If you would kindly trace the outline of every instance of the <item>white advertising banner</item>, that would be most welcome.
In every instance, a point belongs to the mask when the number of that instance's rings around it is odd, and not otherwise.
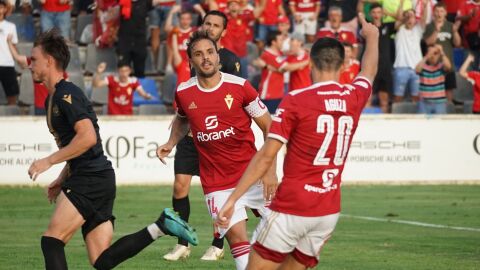
[[[362,117],[348,156],[343,176],[344,182],[358,182],[419,181],[423,182],[436,181],[480,181],[480,117],[467,115],[436,117],[414,116],[370,116]],[[116,171],[117,184],[167,184],[173,182],[173,152],[166,165],[160,163],[156,156],[155,152],[158,145],[167,141],[169,134],[169,127],[172,117],[154,117],[136,116],[132,117],[102,117],[98,120],[105,153]],[[52,136],[49,132],[44,117],[2,117],[0,121],[0,184],[30,184],[27,171],[32,161],[49,155],[57,149]],[[45,185],[56,178],[63,165],[57,165],[38,177],[38,183]],[[254,128],[258,146],[263,143],[262,135],[259,129]],[[283,160],[283,153],[279,157],[279,177]]]

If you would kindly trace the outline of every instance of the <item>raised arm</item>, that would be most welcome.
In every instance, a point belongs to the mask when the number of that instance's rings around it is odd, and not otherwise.
[[[22,69],[24,69],[28,68],[28,64],[27,57],[24,55],[20,55],[17,50],[16,46],[14,45],[12,40],[13,38],[12,34],[9,34],[7,37],[7,43],[10,51],[14,59]]]
[[[364,54],[362,58],[361,65],[361,70],[359,75],[367,78],[371,82],[373,82],[377,72],[378,58],[378,43],[379,35],[378,28],[372,24],[367,22],[363,13],[358,14],[359,21],[362,26],[361,34],[365,41],[365,49]]]
[[[395,22],[395,29],[398,30],[403,23],[403,12],[404,12],[403,8],[404,0],[400,0],[400,3],[397,9],[396,13],[395,17],[394,15],[396,21]]]
[[[171,44],[172,51],[173,63],[174,67],[178,66],[182,61],[183,60],[181,55],[180,54],[178,44],[178,37],[177,33],[173,33],[172,35]]]
[[[106,69],[107,64],[105,62],[101,62],[97,67],[97,70],[94,75],[93,78],[92,82],[93,88],[98,88],[103,87],[108,85],[108,82],[104,79],[102,79],[102,75],[103,73]]]
[[[181,6],[179,5],[174,5],[168,14],[165,23],[164,29],[167,34],[171,32],[172,31],[174,27],[173,22],[173,16],[179,12],[180,12],[181,8]]]
[[[469,79],[468,74],[468,69],[471,64],[472,63],[473,63],[475,58],[474,58],[473,54],[469,54],[462,65],[459,71],[459,75],[465,79]]]
[[[460,20],[456,20],[452,27],[453,37],[452,42],[454,47],[460,47],[461,45],[462,40],[461,37],[459,33],[459,29],[461,25],[461,21]]]

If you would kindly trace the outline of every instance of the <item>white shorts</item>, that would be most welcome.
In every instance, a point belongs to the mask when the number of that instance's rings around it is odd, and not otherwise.
[[[308,19],[314,15],[314,13],[312,12],[305,12],[301,13],[297,13],[301,16],[302,19],[301,22],[297,24],[294,20],[294,32],[298,32],[302,34],[313,35],[315,35],[317,31],[317,21],[316,19],[312,20]]]
[[[266,205],[263,196],[263,184],[255,184],[237,201],[235,205],[235,209],[230,222],[228,228],[215,228],[218,237],[223,237],[230,228],[237,223],[248,218],[247,213],[245,208],[248,207],[251,209],[256,209],[262,217],[266,216],[269,211],[265,206]],[[219,212],[227,200],[234,189],[223,190],[210,193],[206,194],[205,199],[209,213],[214,221],[216,220],[218,212]]]
[[[302,254],[315,259],[318,262],[320,251],[332,234],[334,230],[339,217],[339,213],[318,217],[304,217],[271,211],[261,221],[258,226],[254,235],[257,239],[252,239],[256,251],[263,257],[268,259],[273,258],[279,258],[279,262],[296,249]],[[261,244],[260,251],[255,246]],[[304,264],[302,261],[298,261]]]

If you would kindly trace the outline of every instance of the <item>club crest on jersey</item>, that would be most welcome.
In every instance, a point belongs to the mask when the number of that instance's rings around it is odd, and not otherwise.
[[[230,110],[233,103],[233,99],[234,100],[232,96],[230,95],[232,94],[227,94],[224,100],[225,100],[227,106],[229,110]]]
[[[70,93],[69,95],[64,95],[62,99],[67,102],[67,103],[72,104],[72,101]]]
[[[239,72],[240,72],[240,63],[238,62],[235,63],[236,71]]]

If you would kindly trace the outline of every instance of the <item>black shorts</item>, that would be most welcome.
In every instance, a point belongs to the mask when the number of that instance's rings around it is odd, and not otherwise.
[[[79,212],[85,220],[85,222],[82,226],[82,232],[84,239],[88,233],[94,229],[99,225],[109,220],[113,223],[115,218],[113,215],[113,208],[116,192],[115,175],[114,170],[109,169],[104,171],[89,173],[75,174],[66,179],[66,180],[62,186],[63,191],[66,196]]]
[[[456,78],[454,70],[453,72],[450,72],[446,73],[445,78],[445,89],[448,90],[452,90],[456,88]]]
[[[378,70],[378,72],[374,80],[372,87],[374,93],[383,92],[390,93],[392,92],[393,82],[391,69],[386,69],[388,70]]]
[[[174,160],[174,173],[177,174],[195,175],[199,176],[199,162],[198,153],[196,148],[194,144],[193,138],[189,136],[185,136],[177,145]]]
[[[19,93],[19,87],[17,79],[17,74],[14,67],[10,67],[0,66],[0,82],[2,85],[4,90],[7,97],[17,96]]]

